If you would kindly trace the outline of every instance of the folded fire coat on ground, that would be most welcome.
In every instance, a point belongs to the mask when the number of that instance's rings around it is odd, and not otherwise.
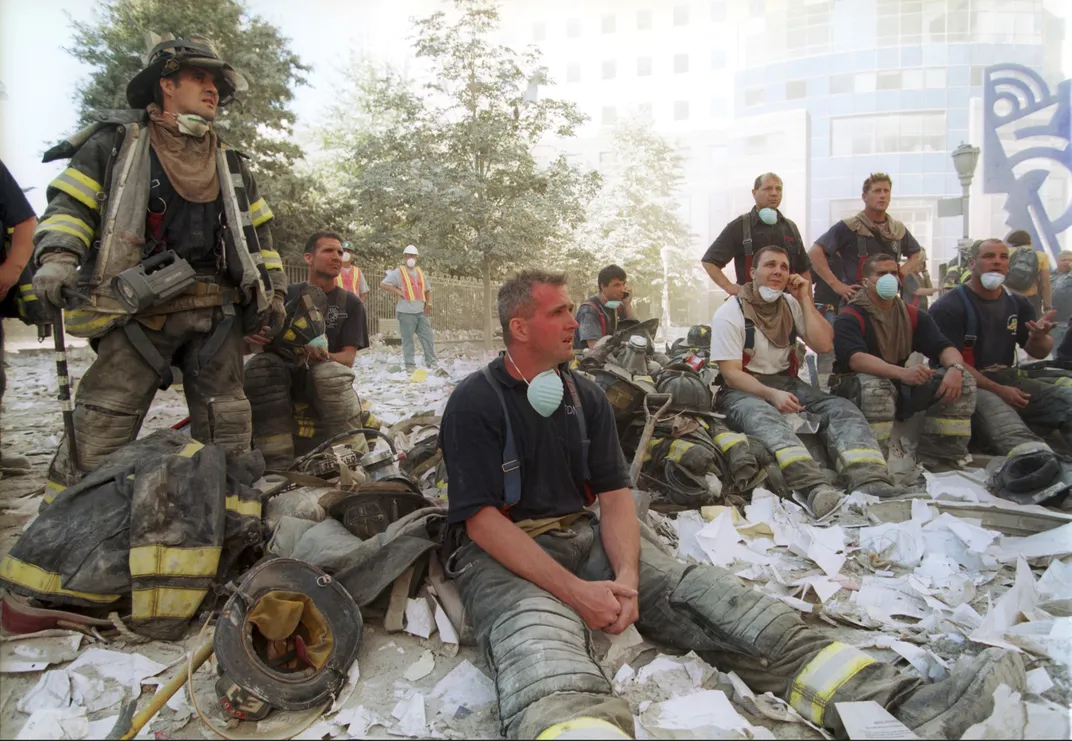
[[[244,549],[260,542],[261,501],[259,492],[250,486],[263,474],[263,459],[255,452],[228,459],[222,447],[197,443],[176,430],[160,430],[109,455],[97,470],[56,496],[41,512],[0,564],[0,581],[11,590],[51,604],[92,608],[97,612],[131,613],[133,631],[162,640],[181,636],[213,584],[223,582]]]

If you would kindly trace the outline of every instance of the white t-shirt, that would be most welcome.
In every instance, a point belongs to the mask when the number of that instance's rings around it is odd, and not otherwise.
[[[739,300],[735,297],[730,297],[715,313],[712,320],[711,360],[715,362],[729,360],[742,360],[745,340],[745,323]],[[761,330],[756,327],[754,354],[750,360],[746,370],[758,374],[777,374],[788,370],[790,353],[794,351],[792,345],[785,348],[776,348],[771,345]],[[789,303],[798,336],[804,337],[804,322],[802,310],[797,300],[788,294],[783,294],[783,299]]]

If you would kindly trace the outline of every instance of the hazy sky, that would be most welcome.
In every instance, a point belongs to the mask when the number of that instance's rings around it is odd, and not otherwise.
[[[0,0],[0,78],[7,98],[0,101],[0,157],[23,187],[34,187],[29,196],[38,214],[45,208],[44,187],[63,166],[63,162],[44,165],[39,160],[45,148],[71,132],[76,122],[74,95],[78,83],[89,71],[62,49],[71,39],[70,19],[92,20],[95,3],[85,0]],[[332,94],[355,47],[370,57],[402,64],[410,57],[410,17],[425,15],[442,4],[440,0],[247,0],[251,10],[278,26],[292,41],[292,48],[305,62],[314,66],[308,86],[297,89],[292,107],[299,118],[299,134],[317,121],[332,100]],[[1052,11],[1069,19],[1072,0],[1045,0]],[[1064,67],[1066,76],[1072,74],[1072,29],[1068,29],[1065,46]],[[509,3],[540,0],[505,0]]]

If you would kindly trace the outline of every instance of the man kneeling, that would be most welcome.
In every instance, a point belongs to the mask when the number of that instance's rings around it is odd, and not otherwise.
[[[357,296],[336,285],[335,280],[341,270],[343,250],[341,237],[332,233],[318,232],[307,241],[304,258],[309,266],[309,282],[290,285],[287,295],[287,329],[270,343],[261,334],[246,338],[251,344],[263,346],[265,351],[252,357],[245,366],[245,392],[251,403],[253,420],[253,446],[261,450],[268,468],[285,469],[300,455],[336,435],[362,426],[362,410],[359,398],[353,387],[353,363],[357,350],[369,346],[364,306]],[[358,435],[337,440],[337,444],[351,443],[359,452],[366,450],[364,436]]]
[[[456,580],[479,645],[495,670],[502,730],[510,738],[534,738],[583,718],[588,734],[601,722],[631,735],[634,726],[628,702],[612,695],[611,684],[590,653],[590,629],[619,634],[632,624],[654,641],[697,652],[724,671],[736,671],[756,692],[777,692],[810,720],[845,735],[835,703],[875,699],[922,737],[956,737],[992,712],[994,688],[1002,682],[1021,689],[1025,671],[1018,655],[990,648],[948,680],[929,685],[806,626],[793,608],[758,592],[722,567],[684,564],[640,540],[626,464],[617,438],[610,401],[596,384],[568,371],[575,322],[564,275],[527,270],[502,286],[497,299],[507,353],[459,384],[447,403],[440,436],[449,477],[449,524],[464,531],[447,569]],[[598,502],[599,517],[585,507]]]
[[[822,423],[820,434],[849,491],[859,490],[882,497],[902,493],[892,485],[881,450],[860,410],[847,400],[819,391],[798,378],[797,336],[819,353],[832,349],[833,327],[816,311],[807,281],[790,273],[788,254],[779,246],[766,246],[756,252],[751,282],[742,287],[741,292],[718,309],[713,317],[711,360],[718,363],[722,387],[716,399],[716,410],[726,415],[729,427],[761,440],[774,455],[788,487],[807,496],[808,507],[820,518],[838,506],[843,492],[829,484],[821,468],[795,433],[786,415],[805,411],[819,416]]]
[[[975,407],[975,384],[973,376],[965,371],[961,354],[943,334],[927,312],[906,304],[899,296],[898,265],[894,258],[884,253],[868,257],[862,267],[863,288],[840,313],[834,325],[835,373],[831,380],[831,391],[852,401],[861,409],[877,439],[885,448],[891,433],[894,419],[904,420],[921,411],[926,413],[918,449],[920,460],[926,464],[956,465],[957,460],[967,455],[971,431],[971,417]],[[904,366],[911,352],[918,352],[942,366],[937,372],[924,365]]]

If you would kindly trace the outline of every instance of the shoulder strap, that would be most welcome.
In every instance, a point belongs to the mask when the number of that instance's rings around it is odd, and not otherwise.
[[[502,455],[502,469],[504,476],[505,506],[510,507],[518,503],[521,497],[521,472],[520,459],[517,449],[509,413],[500,384],[492,375],[489,364],[480,369],[498,398],[504,414],[506,435]]]
[[[910,322],[910,326],[914,334],[917,329],[919,320],[919,308],[910,304],[906,304],[906,309]]]
[[[599,306],[597,302],[591,300],[587,300],[581,305],[586,305],[592,307],[595,311],[600,323],[602,335],[607,335],[607,320],[606,315],[601,306]]]
[[[975,306],[967,295],[968,287],[964,284],[960,284],[954,290],[964,304],[966,328],[964,339],[964,349],[962,353],[967,364],[974,367],[974,350],[978,337],[979,318]]]
[[[571,397],[574,409],[574,415],[579,425],[582,448],[582,462],[583,478],[587,482],[591,479],[589,461],[590,440],[588,436],[586,421],[581,401],[572,373],[568,370],[563,372],[562,376]]]
[[[753,264],[753,242],[751,234],[751,212],[749,211],[742,216],[742,223],[743,237],[742,242],[745,259],[745,281],[749,280]]]
[[[743,349],[746,353],[754,350],[755,344],[755,327],[754,322],[745,315],[743,311],[743,306],[739,297],[735,297],[744,319],[745,333],[745,340]]]
[[[866,322],[862,312],[854,307],[846,305],[841,311],[855,316],[859,324],[861,332],[866,338]]]

